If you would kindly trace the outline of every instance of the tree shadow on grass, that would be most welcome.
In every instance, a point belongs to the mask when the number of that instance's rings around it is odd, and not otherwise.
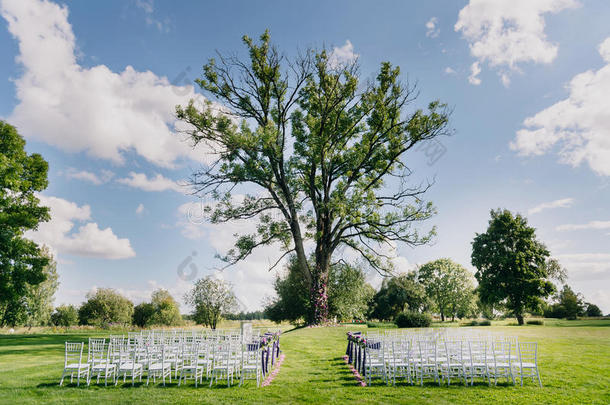
[[[71,385],[74,385],[76,388],[76,383],[72,384],[65,384],[61,387],[59,386],[59,382],[50,382],[46,383],[41,383],[37,385],[36,384],[36,388],[43,388],[58,387],[62,388],[67,387]]]

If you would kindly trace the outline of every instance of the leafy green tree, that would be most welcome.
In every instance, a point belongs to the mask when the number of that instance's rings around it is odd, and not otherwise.
[[[462,299],[457,301],[457,306],[452,308],[452,312],[460,319],[467,318],[477,318],[482,313],[479,309],[478,302],[478,296],[476,290],[472,290]]]
[[[576,293],[566,284],[562,289],[557,296],[557,302],[559,306],[564,317],[571,320],[575,319],[579,316],[584,315],[586,307],[581,295]]]
[[[365,275],[363,270],[356,266],[346,263],[333,264],[330,271],[328,291],[329,315],[343,321],[358,319],[365,319],[368,311],[369,306],[376,292],[374,288],[365,281]]]
[[[418,312],[424,309],[428,304],[428,299],[423,285],[417,279],[415,271],[398,275],[394,277],[384,279],[381,288],[375,295],[373,299],[373,304],[370,316],[377,319],[384,320],[393,320],[402,312],[406,311],[413,312]]]
[[[134,307],[134,310],[132,318],[132,323],[136,326],[143,328],[150,325],[150,320],[155,312],[155,308],[153,304],[148,302],[143,302],[145,303],[141,303]]]
[[[202,324],[216,330],[218,322],[222,319],[222,314],[234,312],[237,306],[237,300],[229,284],[223,280],[207,276],[196,281],[192,290],[185,295],[185,302],[194,308],[193,319],[197,324]]]
[[[102,327],[106,327],[112,324],[120,324],[124,325],[131,324],[134,308],[133,303],[112,289],[108,288],[102,288],[87,294],[87,301],[82,304],[78,311],[79,323],[85,325],[93,325]]]
[[[434,211],[432,204],[424,201],[423,196],[428,187],[409,184],[408,177],[411,170],[406,164],[407,154],[419,144],[447,133],[448,111],[444,104],[432,101],[426,111],[413,108],[416,93],[414,88],[399,82],[400,70],[387,62],[383,62],[375,80],[360,85],[357,61],[336,64],[326,50],[304,52],[290,60],[271,45],[269,33],[265,32],[257,43],[247,36],[242,37],[249,53],[249,60],[223,55],[209,61],[203,68],[203,77],[195,81],[215,102],[199,107],[192,102],[176,108],[177,117],[188,125],[185,131],[195,146],[204,143],[213,153],[214,163],[192,174],[192,184],[201,195],[218,200],[209,210],[211,223],[220,223],[242,219],[257,220],[256,232],[239,236],[224,260],[230,265],[246,258],[258,247],[277,243],[285,255],[295,252],[299,269],[307,283],[309,322],[317,325],[328,317],[328,282],[333,255],[338,247],[347,247],[358,253],[373,267],[386,274],[391,268],[390,260],[377,248],[385,243],[404,243],[412,246],[427,243],[433,232],[421,234],[412,225],[430,218]],[[240,185],[250,193],[239,199],[234,198],[230,192]],[[305,243],[312,239],[314,262],[310,264]]]
[[[601,310],[597,305],[590,303],[586,303],[586,309],[585,313],[587,317],[602,317],[603,315],[602,311]]]
[[[36,229],[39,223],[49,220],[49,208],[40,206],[36,193],[45,189],[48,183],[47,179],[48,163],[38,154],[28,155],[25,150],[25,140],[17,133],[16,128],[0,120],[0,325],[14,325],[23,320],[23,306],[26,304],[28,289],[45,281],[44,269],[49,263],[49,259],[34,242],[23,237],[26,231]]]
[[[375,293],[373,287],[366,283],[363,270],[357,266],[342,262],[331,265],[329,276],[328,293],[329,317],[336,317],[341,320],[364,319],[368,311],[368,307]],[[284,277],[278,276],[275,282],[276,298],[266,306],[265,313],[268,318],[276,322],[289,321],[294,323],[307,318],[308,313],[309,297],[307,290],[307,283],[299,269],[296,256],[291,256]]]
[[[45,281],[35,285],[28,285],[28,290],[26,296],[26,301],[24,307],[27,317],[26,323],[31,326],[43,326],[49,324],[51,315],[53,311],[54,294],[56,293],[59,285],[57,269],[57,265],[50,252],[47,247],[43,247],[41,252],[49,258],[49,263],[43,269],[43,273],[45,277]]]
[[[57,326],[69,327],[78,324],[78,311],[75,306],[71,305],[61,305],[56,307],[54,311],[51,315],[50,320],[51,324]]]
[[[418,275],[419,282],[423,285],[428,296],[441,316],[441,320],[444,321],[446,316],[450,315],[453,321],[458,312],[465,313],[471,305],[473,297],[474,286],[472,274],[462,266],[449,259],[445,258],[427,263],[419,268]]]
[[[169,293],[168,290],[160,289],[153,292],[151,298],[151,304],[153,305],[154,311],[150,319],[150,325],[178,326],[182,324],[182,317],[179,309],[179,305]]]
[[[300,271],[297,257],[293,254],[289,260],[284,277],[278,274],[274,283],[274,287],[276,294],[276,298],[270,302],[265,308],[265,314],[271,321],[278,322],[287,321],[294,323],[306,318],[310,312],[309,305],[309,286],[304,276]]]
[[[247,312],[231,313],[225,314],[222,316],[229,320],[261,320],[266,319],[264,311],[260,310],[255,311]]]
[[[133,319],[133,324],[142,327],[146,327],[155,325],[164,326],[180,326],[183,322],[182,317],[180,313],[178,304],[166,289],[158,289],[151,294],[151,302],[147,303],[141,303],[134,308]]]
[[[527,225],[527,219],[518,214],[514,216],[509,210],[491,210],[491,217],[487,231],[481,234],[477,234],[472,244],[473,249],[471,257],[473,266],[477,268],[475,276],[479,284],[479,293],[481,301],[488,304],[501,304],[515,315],[519,325],[523,325],[523,317],[525,312],[539,307],[542,299],[552,294],[556,290],[550,279],[558,274],[560,267],[553,260],[549,258],[550,254],[546,247],[536,239],[535,229]]]

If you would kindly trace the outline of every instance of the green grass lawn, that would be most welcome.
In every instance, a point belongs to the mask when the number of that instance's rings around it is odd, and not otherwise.
[[[192,383],[178,388],[174,383],[165,387],[127,384],[114,387],[94,386],[57,386],[63,365],[63,344],[64,340],[85,341],[90,335],[107,336],[107,332],[88,332],[61,334],[0,335],[0,403],[22,404],[29,403],[214,403],[219,404],[240,402],[251,403],[344,403],[350,401],[369,403],[517,403],[610,404],[610,321],[549,321],[546,326],[492,326],[491,329],[519,336],[521,340],[535,341],[539,342],[539,363],[544,387],[540,388],[528,381],[524,387],[516,386],[489,387],[483,383],[470,387],[459,386],[439,387],[431,383],[421,387],[399,383],[395,388],[378,382],[369,387],[360,387],[342,359],[345,349],[345,331],[367,328],[361,325],[321,328],[307,328],[288,331],[281,336],[282,349],[286,356],[280,372],[269,387],[259,388],[251,381],[244,387],[194,387]]]

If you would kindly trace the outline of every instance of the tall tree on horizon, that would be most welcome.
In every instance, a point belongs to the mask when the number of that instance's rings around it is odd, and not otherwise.
[[[238,236],[235,245],[223,258],[230,265],[246,258],[259,246],[279,243],[284,255],[295,252],[300,269],[309,286],[311,312],[308,321],[313,324],[325,322],[328,312],[328,275],[335,251],[341,247],[347,247],[360,254],[369,265],[385,274],[391,270],[391,263],[382,246],[403,243],[413,246],[427,243],[435,230],[421,234],[411,225],[429,218],[436,212],[431,203],[422,199],[430,184],[412,185],[407,181],[411,171],[405,160],[407,153],[418,144],[447,133],[449,110],[437,100],[429,104],[427,111],[412,108],[417,95],[414,88],[399,82],[400,69],[384,61],[375,79],[360,85],[357,61],[339,62],[326,50],[304,52],[293,58],[286,57],[271,45],[267,30],[257,43],[247,36],[242,37],[250,59],[221,54],[203,66],[203,77],[195,81],[221,108],[210,103],[198,108],[194,102],[176,108],[177,117],[188,124],[187,134],[194,145],[205,144],[214,156],[213,163],[192,174],[191,183],[199,195],[213,198],[216,202],[209,210],[211,223],[220,223],[243,219],[257,220],[256,232]],[[231,195],[238,185],[258,189],[240,200]],[[314,264],[308,264],[307,241],[313,241]],[[387,183],[393,177],[397,185]]]
[[[550,296],[555,290],[555,286],[550,280],[555,277],[560,280],[565,277],[564,271],[555,259],[550,258],[550,253],[544,244],[536,239],[535,228],[528,225],[527,219],[519,214],[513,215],[509,210],[491,210],[491,217],[487,231],[481,234],[477,233],[472,244],[472,265],[477,268],[475,276],[479,284],[478,288],[480,299],[484,304],[501,304],[514,314],[519,324],[523,324],[525,311],[538,309],[542,303],[541,299]]]

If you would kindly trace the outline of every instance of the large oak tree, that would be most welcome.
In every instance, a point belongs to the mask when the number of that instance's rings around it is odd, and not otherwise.
[[[444,104],[432,102],[425,111],[413,107],[417,95],[413,88],[400,82],[400,70],[387,62],[382,63],[375,80],[360,83],[357,61],[339,63],[326,50],[301,52],[297,57],[286,57],[270,44],[270,36],[266,31],[257,43],[247,36],[242,37],[250,58],[221,54],[203,66],[203,77],[195,81],[214,102],[201,107],[192,102],[177,108],[177,116],[189,125],[187,133],[195,145],[205,144],[214,156],[214,162],[193,174],[192,183],[199,195],[213,197],[217,202],[210,210],[210,219],[214,224],[239,219],[257,220],[256,232],[239,236],[233,249],[223,258],[230,264],[243,260],[257,247],[279,243],[284,254],[295,253],[302,273],[309,285],[311,306],[310,323],[322,323],[327,317],[327,282],[333,255],[341,246],[357,251],[373,268],[385,273],[392,267],[382,246],[403,243],[413,246],[428,242],[432,234],[421,234],[411,226],[432,216],[435,208],[421,196],[430,184],[409,184],[408,177],[411,172],[407,162],[408,152],[421,142],[426,142],[447,132],[448,112]],[[231,195],[237,186],[247,186],[249,191],[242,200]],[[309,265],[307,241],[312,241],[314,262]]]

